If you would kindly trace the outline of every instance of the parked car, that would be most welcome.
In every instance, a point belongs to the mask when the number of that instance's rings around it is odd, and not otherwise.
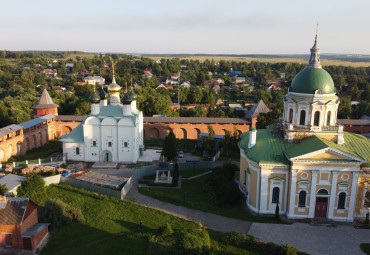
[[[178,154],[178,158],[183,158],[184,156],[184,152],[183,151],[179,151]]]

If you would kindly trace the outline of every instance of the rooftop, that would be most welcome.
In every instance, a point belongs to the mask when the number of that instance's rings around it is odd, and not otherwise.
[[[4,185],[5,184],[9,191],[13,189],[19,185],[21,184],[21,182],[27,179],[26,177],[12,174],[8,174],[6,175],[0,179],[0,184]]]
[[[21,198],[7,197],[6,199],[6,203],[5,207],[0,207],[0,225],[17,225],[22,223],[27,207],[29,200],[29,198]]]
[[[44,89],[37,103],[30,108],[35,109],[43,109],[54,108],[58,107],[58,105],[54,103],[46,89]]]
[[[54,118],[55,116],[51,114],[47,114],[47,115],[42,116],[19,124],[19,126],[21,126],[25,129],[29,128],[36,125],[40,124],[46,121]]]

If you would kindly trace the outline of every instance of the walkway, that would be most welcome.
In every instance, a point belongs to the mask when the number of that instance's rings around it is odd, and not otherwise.
[[[251,223],[243,220],[233,219],[201,211],[178,206],[165,202],[148,197],[141,194],[138,191],[137,183],[135,183],[128,194],[125,199],[143,205],[157,209],[178,217],[181,218],[192,221],[199,222],[203,225],[211,229],[222,232],[226,232],[237,231],[246,234],[250,227]]]
[[[338,255],[351,255],[364,254],[360,248],[360,243],[370,243],[370,230],[362,229],[356,229],[349,225],[338,225],[337,227],[317,226],[313,226],[303,223],[295,223],[291,225],[272,224],[260,223],[253,223],[248,233],[248,234],[256,237],[264,241],[279,244],[291,244],[300,251],[315,255],[333,254]]]
[[[199,222],[211,229],[218,231],[225,232],[237,231],[241,233],[248,234],[267,242],[272,242],[278,244],[291,244],[300,251],[315,255],[325,255],[329,254],[344,255],[350,254],[352,255],[363,254],[360,248],[360,243],[370,243],[370,230],[360,229],[356,229],[348,225],[339,225],[336,227],[318,226],[314,226],[304,223],[295,223],[290,225],[259,223],[251,223],[243,220],[233,219],[201,211],[178,206],[151,198],[138,193],[137,182],[126,197],[126,199],[146,206],[154,208],[184,219]]]

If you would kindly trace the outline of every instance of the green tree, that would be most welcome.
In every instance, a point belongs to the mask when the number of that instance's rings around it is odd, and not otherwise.
[[[18,187],[17,192],[17,196],[20,197],[30,197],[35,193],[42,189],[45,185],[45,181],[44,180],[40,175],[34,173],[30,173],[32,174],[27,175],[27,180],[23,181],[22,182],[20,186]]]
[[[179,174],[179,168],[178,163],[175,163],[173,173],[172,185],[177,187],[178,186]]]
[[[4,195],[8,190],[7,186],[4,184],[0,184],[0,195]]]
[[[165,139],[163,149],[163,154],[167,159],[167,161],[172,161],[176,156],[176,138],[172,130],[170,132]]]

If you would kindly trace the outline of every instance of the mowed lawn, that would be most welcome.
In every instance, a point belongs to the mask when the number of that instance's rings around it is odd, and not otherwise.
[[[51,185],[47,187],[40,193],[35,194],[32,198],[39,206],[39,211],[47,199],[56,198],[82,210],[85,220],[79,223],[75,222],[58,228],[56,232],[52,233],[50,240],[41,253],[42,255],[55,254],[88,254],[86,255],[102,254],[179,254],[179,250],[171,238],[167,238],[161,239],[158,235],[158,228],[166,223],[170,224],[174,231],[208,231],[210,238],[210,243],[213,254],[279,254],[280,247],[275,245],[252,241],[244,242],[248,244],[233,244],[225,243],[225,234],[209,230],[196,223],[184,220],[154,209],[149,208],[132,203],[71,187],[67,185],[60,184],[58,185]],[[140,220],[144,221],[142,230],[139,225]]]
[[[280,221],[276,221],[274,218],[254,215],[250,214],[243,208],[242,201],[238,204],[230,205],[226,205],[222,207],[218,205],[211,189],[207,184],[206,181],[209,175],[205,175],[191,180],[182,180],[181,189],[175,189],[152,187],[142,187],[138,189],[140,193],[147,196],[177,205],[212,213],[232,218],[235,218],[253,222],[280,223]],[[197,170],[193,171],[181,171],[180,175],[187,178],[191,176],[191,174],[195,175],[208,170]]]

